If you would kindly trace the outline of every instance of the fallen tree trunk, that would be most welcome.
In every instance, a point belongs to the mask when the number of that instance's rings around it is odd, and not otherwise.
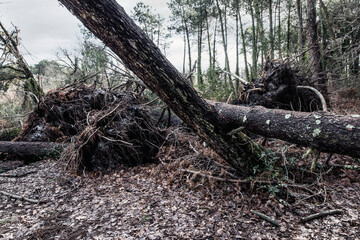
[[[360,157],[360,115],[341,116],[332,114],[327,112],[314,112],[310,113],[304,112],[298,112],[275,109],[268,109],[260,106],[252,107],[247,107],[227,104],[223,103],[207,101],[214,106],[223,117],[227,119],[227,123],[234,128],[242,126],[247,130],[253,133],[272,138],[276,138],[303,146],[307,146],[324,152],[337,153],[355,157]]]
[[[45,142],[17,142],[5,141],[1,141],[0,144],[0,152],[24,156],[31,155],[42,156],[46,155],[50,155],[53,153],[58,153],[64,146],[65,145],[59,143]]]
[[[229,136],[227,134],[229,130],[225,120],[218,114],[216,110],[203,99],[198,94],[175,67],[165,58],[159,49],[149,38],[130,18],[125,12],[123,8],[114,0],[59,0],[63,5],[81,21],[84,25],[100,39],[116,54],[121,58],[126,66],[132,71],[154,92],[187,124],[197,131],[198,134],[221,156],[241,174],[246,175],[253,173],[253,167],[264,167],[264,150],[245,135]]]

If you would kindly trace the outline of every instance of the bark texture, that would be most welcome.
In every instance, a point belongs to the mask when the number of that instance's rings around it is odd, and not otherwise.
[[[127,67],[131,70],[154,92],[185,122],[194,128],[201,137],[222,157],[242,174],[247,175],[253,172],[253,167],[258,166],[262,167],[264,159],[260,159],[264,150],[254,143],[245,135],[232,136],[228,136],[229,129],[225,119],[222,118],[213,107],[206,103],[189,84],[170,62],[166,59],[155,45],[146,35],[129,17],[121,6],[114,0],[58,0],[71,12],[91,31],[119,56],[123,61]]]
[[[316,0],[307,0],[307,32],[309,52],[310,62],[310,69],[311,67],[313,81],[316,82],[317,87],[325,98],[328,105],[331,105],[328,97],[328,91],[327,87],[328,81],[326,76],[323,70],[321,59],[321,54],[320,45],[318,39],[317,28],[316,15]]]
[[[244,125],[246,130],[266,137],[279,139],[300,145],[314,148],[324,152],[337,153],[359,158],[360,154],[360,115],[340,116],[325,112],[314,112],[310,113],[289,111],[276,109],[269,109],[262,107],[246,107],[214,102],[210,102],[234,129]]]
[[[63,144],[48,142],[19,142],[1,141],[0,144],[0,152],[12,154],[25,156],[28,155],[35,155],[40,156],[52,153],[52,152],[61,150],[63,148]]]

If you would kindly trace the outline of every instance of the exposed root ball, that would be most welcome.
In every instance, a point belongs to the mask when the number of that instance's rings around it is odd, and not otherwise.
[[[38,106],[30,116],[21,135],[17,140],[28,141],[35,141],[70,142],[70,146],[64,150],[61,159],[65,163],[65,167],[71,171],[80,172],[84,170],[108,170],[114,168],[120,164],[128,164],[132,165],[152,162],[163,142],[163,131],[157,128],[147,111],[132,93],[117,93],[83,86],[75,89],[65,89],[47,94]]]
[[[275,62],[267,61],[262,74],[259,78],[253,80],[250,84],[246,85],[238,97],[233,103],[235,104],[253,106],[258,105],[270,108],[277,108],[298,111],[311,111],[322,110],[322,106],[321,101],[318,96],[308,89],[299,88],[296,86],[309,86],[308,80],[296,74],[298,73],[292,69],[288,63]]]

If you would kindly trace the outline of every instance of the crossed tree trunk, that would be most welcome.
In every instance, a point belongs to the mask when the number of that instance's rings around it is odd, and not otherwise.
[[[298,144],[315,148],[323,151],[341,153],[360,158],[359,142],[360,138],[360,116],[339,117],[328,113],[297,113],[293,112],[260,108],[249,108],[205,101],[198,94],[145,34],[129,17],[121,6],[114,0],[58,0],[71,12],[91,31],[119,56],[127,67],[131,70],[154,92],[187,124],[194,128],[201,137],[225,160],[243,175],[250,175],[255,167],[262,167],[267,157],[266,150],[256,144],[239,130],[235,134],[231,133],[233,129],[242,126],[255,133],[284,140]]]
[[[253,173],[253,167],[257,166],[261,168],[264,164],[264,150],[245,135],[241,134],[231,136],[226,134],[232,130],[227,126],[227,121],[218,113],[215,108],[202,99],[181,74],[163,55],[157,47],[126,13],[122,7],[114,0],[58,0],[72,13],[91,31],[121,58],[126,66],[132,71],[154,92],[187,124],[196,130],[199,135],[226,161],[235,168],[242,174],[247,175]]]

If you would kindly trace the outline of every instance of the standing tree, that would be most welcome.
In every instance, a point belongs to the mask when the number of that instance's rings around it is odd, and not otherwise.
[[[312,77],[313,81],[321,92],[329,105],[329,100],[328,96],[327,85],[328,83],[327,78],[323,70],[322,63],[321,54],[321,50],[318,39],[318,31],[316,19],[317,14],[316,7],[316,0],[307,0],[307,23],[308,41],[310,60],[310,66],[312,73]]]
[[[2,51],[2,55],[0,61],[0,77],[1,85],[8,86],[13,80],[18,79],[22,80],[23,84],[23,89],[25,93],[23,103],[24,110],[30,106],[29,97],[36,103],[39,97],[43,95],[43,91],[39,85],[36,81],[34,76],[27,63],[20,52],[18,47],[20,43],[18,35],[19,31],[16,29],[10,32],[6,29],[4,25],[0,21],[0,50]]]
[[[187,48],[188,62],[188,70],[190,74],[189,78],[191,85],[193,85],[192,68],[191,45],[191,41],[190,41],[193,30],[190,27],[190,18],[193,12],[190,6],[187,1],[183,0],[170,0],[168,6],[171,11],[172,15],[170,18],[171,21],[175,23],[172,28],[174,30],[178,33],[183,32],[184,44],[184,50],[183,69],[183,73],[185,73],[186,51]]]
[[[225,57],[225,70],[228,74],[225,74],[225,82],[226,82],[228,78],[229,81],[229,85],[232,90],[234,89],[233,82],[232,84],[230,73],[230,64],[228,50],[228,36],[227,11],[229,7],[229,1],[227,0],[216,0],[216,4],[220,23],[221,33]]]

